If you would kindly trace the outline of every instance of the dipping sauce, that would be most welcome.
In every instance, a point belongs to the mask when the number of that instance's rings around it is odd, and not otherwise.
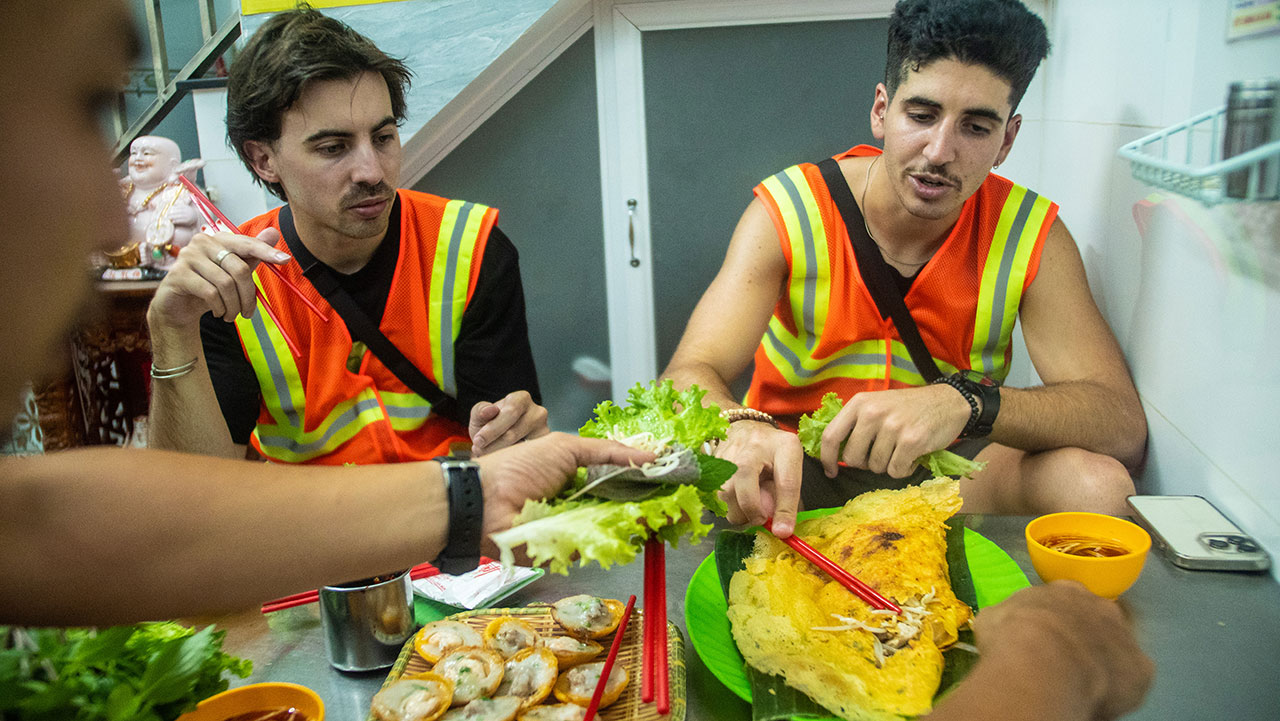
[[[277,707],[239,714],[228,718],[223,721],[311,721],[306,715],[292,707]]]
[[[1075,534],[1062,534],[1036,540],[1047,548],[1066,554],[1087,557],[1113,557],[1125,555],[1131,552],[1128,548],[1113,540]]]

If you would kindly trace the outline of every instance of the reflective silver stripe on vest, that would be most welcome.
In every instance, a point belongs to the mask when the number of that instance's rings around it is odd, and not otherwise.
[[[259,441],[262,445],[285,449],[299,455],[306,456],[321,451],[335,434],[346,429],[362,412],[379,407],[378,398],[368,398],[356,402],[336,418],[332,418],[328,428],[319,438],[308,443],[301,443],[294,439],[287,436],[277,435],[266,435],[261,432],[262,426],[259,426]],[[300,425],[297,430],[302,430]]]
[[[856,353],[838,356],[826,361],[821,361],[822,365],[814,370],[804,366],[800,358],[777,335],[772,327],[766,327],[766,334],[776,352],[785,358],[796,377],[807,379],[814,378],[828,369],[849,366],[872,366],[884,368],[884,353]],[[906,372],[920,374],[912,361],[901,358],[895,354],[892,357],[893,367]]]
[[[817,341],[816,332],[815,311],[816,297],[815,270],[817,263],[814,233],[809,221],[807,207],[794,183],[785,171],[774,175],[786,191],[792,204],[801,229],[804,242],[806,265],[806,275],[802,313],[806,332],[801,334],[807,348],[812,349]]]
[[[1039,195],[1027,188],[1009,232],[1000,263],[992,300],[992,306],[987,338],[982,351],[982,360],[985,371],[990,372],[995,366],[994,354],[1000,343],[1006,304],[1008,300],[1008,287],[1012,268],[1026,224],[1035,203]]]
[[[433,411],[432,407],[428,404],[419,406],[398,406],[387,403],[384,397],[384,408],[388,417],[391,418],[410,419],[423,418],[430,416]]]
[[[448,395],[453,396],[457,394],[454,364],[453,306],[452,302],[457,260],[470,212],[475,204],[466,200],[459,210],[449,242],[448,260],[441,297],[445,302],[441,302],[440,341],[440,356],[442,372],[440,387]]]
[[[265,313],[259,309],[251,318],[251,324],[260,347],[272,379],[272,384],[279,407],[286,417],[282,422],[297,428],[301,431],[304,429],[304,423],[288,391],[289,385],[267,330],[264,319]]]

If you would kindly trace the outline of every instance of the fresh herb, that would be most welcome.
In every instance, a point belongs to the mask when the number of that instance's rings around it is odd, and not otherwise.
[[[725,439],[729,425],[715,404],[703,405],[705,392],[695,386],[677,392],[670,380],[632,387],[625,408],[606,400],[595,408],[595,417],[580,429],[581,436],[610,439],[656,453],[667,470],[609,469],[604,474],[618,472],[613,478],[602,476],[598,470],[579,469],[578,477],[556,500],[527,502],[509,530],[492,535],[506,565],[514,563],[513,547],[522,545],[535,566],[548,562],[551,572],[565,573],[575,555],[580,566],[594,560],[604,567],[632,562],[651,534],[675,546],[682,538],[696,544],[713,527],[700,519],[707,508],[722,516],[728,509],[716,493],[738,468],[733,463],[709,455],[707,443]]]
[[[843,407],[844,402],[835,392],[824,394],[820,407],[811,415],[802,415],[798,424],[798,435],[806,454],[815,458],[820,457],[822,433]],[[985,462],[972,461],[945,449],[940,449],[923,455],[916,459],[916,464],[928,468],[934,476],[971,477],[986,466]],[[846,441],[842,441],[838,453],[843,454]]]
[[[194,708],[197,703],[229,687],[224,672],[247,678],[252,669],[252,662],[222,653],[221,646],[225,633],[210,626],[199,631],[171,622],[156,622],[102,629],[26,629],[0,627],[0,716],[7,720],[40,721],[47,719],[75,719],[79,721],[169,721]]]

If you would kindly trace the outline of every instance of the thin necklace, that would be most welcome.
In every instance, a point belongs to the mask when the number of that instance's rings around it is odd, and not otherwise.
[[[880,157],[878,154],[869,166],[864,183],[864,188],[861,197],[861,204],[863,211],[864,228],[868,235],[884,257],[893,262],[913,269],[919,268],[926,264],[930,258],[924,260],[917,263],[912,263],[898,259],[887,252],[884,247],[875,237],[870,231],[866,216],[866,196],[869,185],[872,170]]]

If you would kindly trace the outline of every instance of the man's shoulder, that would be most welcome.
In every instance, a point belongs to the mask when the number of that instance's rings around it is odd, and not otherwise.
[[[279,228],[279,216],[281,211],[284,206],[278,206],[241,224],[239,229],[242,234],[249,235],[255,235],[266,228],[271,227]]]
[[[442,208],[451,202],[470,203],[477,206],[490,207],[485,204],[458,198],[449,198],[417,190],[401,188],[398,193],[403,203],[416,208]]]

